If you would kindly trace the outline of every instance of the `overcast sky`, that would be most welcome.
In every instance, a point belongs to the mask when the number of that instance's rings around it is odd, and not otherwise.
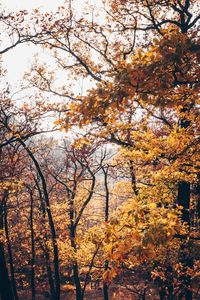
[[[8,81],[16,86],[18,81],[22,80],[22,75],[27,68],[28,64],[30,66],[33,59],[34,54],[39,50],[40,56],[42,55],[41,50],[36,47],[32,46],[28,46],[25,44],[16,47],[12,50],[4,54],[3,59],[5,68],[8,70],[7,77],[8,77]],[[27,0],[0,0],[0,7],[10,11],[15,11],[24,9],[30,11],[34,8],[39,8],[43,11],[56,11],[57,7],[64,4],[65,0],[31,0],[33,1]],[[76,0],[72,0],[73,5],[76,10],[81,12],[84,8],[86,0]],[[102,1],[100,0],[87,0],[92,6],[97,5]]]
[[[25,45],[19,45],[19,46],[10,51],[5,54],[3,58],[4,64],[8,71],[7,76],[9,82],[15,85],[21,79],[24,72],[28,65],[30,65],[34,55],[37,51],[36,47],[32,47]],[[31,0],[33,1],[27,0],[1,0],[0,3],[2,8],[5,8],[6,10],[13,11],[21,10],[25,9],[30,11],[34,8],[38,7],[44,11],[55,11],[58,6],[62,4],[65,0]]]
[[[11,10],[16,10],[21,9],[19,10],[25,9],[29,10],[34,8],[39,7],[42,9],[47,10],[54,10],[65,1],[61,0],[31,0],[33,1],[27,0],[1,0],[0,2],[2,6]]]

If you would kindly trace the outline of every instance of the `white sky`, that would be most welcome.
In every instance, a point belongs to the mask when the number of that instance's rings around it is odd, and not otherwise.
[[[3,55],[4,66],[6,67],[7,71],[7,79],[12,85],[16,85],[22,78],[22,76],[27,67],[30,66],[32,60],[34,55],[38,51],[37,47],[32,46],[28,46],[24,44],[25,45],[20,45],[9,51]],[[9,11],[26,10],[30,11],[35,8],[39,8],[43,11],[56,11],[57,7],[63,4],[64,0],[31,0],[33,1],[27,0],[0,0],[1,8],[4,8]]]
[[[29,46],[26,44],[21,44],[14,48],[3,54],[3,65],[6,70],[7,68],[7,74],[5,79],[11,86],[11,94],[17,92],[20,88],[20,84],[23,78],[24,73],[30,66],[34,59],[34,55],[39,52],[39,59],[45,55],[41,47],[31,45]],[[64,4],[65,0],[31,0],[0,0],[0,9],[4,9],[7,11],[11,11],[26,10],[30,11],[35,8],[38,8],[42,11],[56,11],[57,7]],[[81,12],[84,8],[84,6],[87,0],[72,0],[75,8]],[[23,91],[15,95],[16,100],[21,94],[22,99],[25,98],[26,92],[27,91]],[[58,132],[52,135],[56,137],[64,137],[66,133]],[[100,0],[89,0],[91,5],[97,4]],[[0,47],[3,49],[3,45]],[[49,62],[51,59],[49,56]],[[47,59],[48,62],[48,56]]]
[[[22,80],[23,73],[27,70],[27,66],[30,66],[33,60],[34,54],[39,53],[41,54],[38,56],[43,56],[41,48],[33,46],[29,46],[25,44],[22,44],[9,51],[3,55],[3,65],[7,70],[7,80],[15,87],[17,86],[19,81]],[[35,8],[40,8],[41,11],[56,11],[58,6],[65,4],[65,0],[35,0],[29,1],[31,0],[0,0],[0,9],[4,8],[9,11],[26,10],[30,11]],[[100,6],[101,0],[72,0],[73,7],[80,12],[84,9],[86,2],[91,4],[92,6],[96,5]]]
[[[27,0],[1,0],[0,2],[2,6],[10,10],[24,10],[22,9],[30,10],[34,8],[39,7],[42,9],[47,10],[54,10],[65,1],[61,0],[31,0],[33,1]]]
[[[12,88],[13,92],[17,92],[20,87],[20,83],[23,77],[24,72],[27,70],[27,66],[30,66],[35,54],[38,52],[41,53],[42,50],[35,46],[27,46],[26,44],[22,44],[7,52],[3,56],[3,65],[7,70],[7,74],[5,80],[8,81]],[[39,8],[43,11],[56,11],[57,7],[63,4],[64,0],[31,0],[33,1],[27,0],[0,0],[0,9],[6,9],[7,11],[11,11],[26,10],[30,11],[35,8]],[[63,139],[66,135],[64,132],[57,132],[51,135],[55,138]],[[26,95],[26,90],[23,94]],[[16,99],[18,96],[16,93]],[[49,122],[53,122],[50,119]]]

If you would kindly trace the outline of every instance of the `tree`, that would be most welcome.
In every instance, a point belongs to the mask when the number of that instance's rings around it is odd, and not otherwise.
[[[72,261],[73,276],[76,287],[76,299],[83,299],[86,286],[87,278],[90,274],[86,275],[84,286],[81,286],[80,271],[80,267],[78,261],[78,250],[80,246],[77,242],[80,233],[78,233],[78,227],[82,219],[83,215],[95,192],[96,180],[96,175],[100,169],[104,157],[97,158],[96,153],[98,150],[98,145],[91,146],[81,142],[81,140],[77,140],[74,145],[69,145],[65,144],[63,154],[65,156],[64,161],[65,163],[57,170],[51,170],[51,173],[56,182],[64,188],[66,199],[67,197],[69,229],[69,238],[71,246],[71,250],[73,254]],[[98,250],[94,250],[95,255],[91,258],[93,262]],[[92,261],[88,271],[90,272],[93,265]]]
[[[45,97],[47,92],[66,101],[56,109],[61,117],[54,123],[69,132],[78,125],[81,138],[70,150],[67,146],[66,174],[61,170],[51,170],[52,180],[63,195],[67,195],[69,226],[69,239],[73,261],[72,265],[76,287],[76,299],[83,299],[86,283],[81,287],[80,266],[77,256],[80,246],[77,233],[85,211],[94,195],[97,173],[101,167],[105,178],[106,199],[105,224],[99,225],[99,236],[95,235],[90,244],[90,260],[88,277],[100,252],[107,263],[103,277],[104,281],[105,299],[107,294],[106,287],[125,267],[130,269],[148,265],[153,280],[159,285],[160,299],[172,299],[177,296],[192,299],[191,283],[198,259],[195,253],[198,239],[199,214],[196,212],[199,207],[199,148],[199,68],[200,52],[198,30],[199,15],[197,1],[155,1],[141,0],[127,1],[119,0],[110,2],[105,1],[102,13],[105,23],[101,23],[97,11],[86,9],[81,16],[75,13],[72,2],[58,8],[57,14],[48,13],[42,14],[37,10],[30,14],[29,23],[22,19],[28,12],[22,11],[14,16],[10,15],[5,18],[8,25],[14,19],[14,29],[31,42],[40,45],[51,53],[55,67],[53,71],[48,69],[47,65],[36,62],[32,67],[30,75],[27,71],[26,77],[32,86],[38,87]],[[20,144],[33,162],[39,177],[33,177],[49,220],[51,230],[55,272],[56,296],[58,300],[60,287],[57,236],[50,207],[49,194],[47,186],[48,175],[31,149],[27,144],[27,139],[39,133],[37,123],[34,128],[31,121],[41,117],[48,109],[39,103],[35,113],[25,106],[21,111],[10,102],[2,101],[1,121],[2,127],[1,149]],[[124,179],[117,186],[121,186],[116,197],[119,201],[122,197],[121,190],[126,190],[126,200],[115,214],[108,219],[108,203],[110,195],[108,188],[108,167],[101,162],[93,166],[93,148],[98,142],[114,144],[115,162]],[[86,77],[85,82],[91,80],[93,87],[79,94],[73,86],[80,77]],[[64,72],[69,81],[60,84],[55,80],[60,72]],[[25,120],[17,125],[13,116],[17,112]],[[96,228],[91,228],[91,237]],[[56,200],[56,190],[52,189]],[[48,259],[49,252],[44,249]],[[44,167],[48,170],[48,162]]]
[[[123,147],[122,153],[132,164],[145,166],[139,174],[144,184],[159,185],[160,192],[166,191],[167,196],[172,188],[174,194],[172,198],[168,196],[165,201],[161,199],[162,205],[177,203],[182,209],[182,220],[190,226],[190,209],[192,201],[191,194],[191,185],[196,184],[198,176],[198,152],[197,147],[199,140],[197,132],[198,125],[199,51],[199,43],[197,33],[197,26],[200,16],[195,13],[196,4],[192,1],[164,1],[160,2],[138,1],[119,1],[107,6],[107,17],[112,25],[112,29],[107,24],[99,25],[93,18],[91,22],[87,18],[78,20],[72,12],[67,13],[63,7],[60,8],[60,19],[54,19],[51,15],[49,27],[50,34],[46,31],[45,39],[35,41],[55,51],[55,56],[60,66],[66,70],[73,67],[75,76],[86,74],[99,83],[83,97],[77,97],[75,102],[69,93],[69,99],[67,113],[59,122],[68,129],[75,124],[81,127],[91,124],[98,124],[90,129],[90,134],[98,136]],[[37,85],[42,87],[46,81],[45,90],[51,92],[56,91],[49,88],[51,84],[51,80],[44,68],[34,67],[37,73],[32,80],[37,80]],[[74,60],[74,66],[66,66],[61,57],[61,53],[72,56]],[[138,36],[140,31],[144,32],[146,40],[142,42]],[[187,297],[191,298],[190,286],[185,291]],[[96,53],[98,63],[94,63],[92,53]],[[82,44],[82,48],[77,49],[77,41]],[[136,175],[132,172],[132,177],[136,183]],[[107,38],[110,33],[112,39]],[[62,20],[66,20],[65,25]],[[134,48],[136,44],[138,48]]]

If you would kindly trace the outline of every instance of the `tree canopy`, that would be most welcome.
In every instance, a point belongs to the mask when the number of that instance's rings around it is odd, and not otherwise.
[[[59,300],[63,297],[77,300],[97,298],[106,300],[111,299],[199,299],[199,221],[200,217],[199,106],[200,51],[199,34],[199,2],[190,0],[127,0],[103,1],[94,6],[86,2],[83,11],[79,10],[75,2],[68,0],[54,12],[41,12],[38,7],[32,11],[2,12],[0,19],[2,30],[2,47],[0,51],[3,63],[5,53],[15,50],[19,44],[26,44],[46,54],[51,59],[46,62],[38,55],[28,68],[21,83],[22,90],[27,90],[28,96],[17,99],[11,93],[10,83],[3,82],[6,70],[1,72],[0,130],[0,187],[0,299],[5,300],[30,299],[46,299]],[[4,43],[4,31],[9,35],[10,43]],[[57,137],[58,131],[62,131],[64,138]],[[93,293],[93,282],[98,291]]]

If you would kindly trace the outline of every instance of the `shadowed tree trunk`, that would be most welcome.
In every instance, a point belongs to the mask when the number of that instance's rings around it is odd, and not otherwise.
[[[6,263],[5,255],[4,250],[4,244],[2,240],[0,235],[0,298],[2,300],[14,300],[13,292],[12,291],[12,287],[10,282],[7,268]],[[3,216],[4,206],[7,199],[7,191],[4,191],[2,199],[0,205],[0,234],[3,229]]]
[[[177,203],[183,207],[182,214],[182,219],[183,221],[188,223],[189,226],[190,222],[190,217],[189,213],[190,203],[190,183],[183,181],[178,184],[178,192]]]
[[[180,247],[179,261],[181,264],[183,268],[183,274],[180,279],[181,289],[182,289],[180,297],[184,297],[188,300],[192,300],[191,278],[190,274],[186,272],[188,268],[192,268],[193,264],[193,260],[188,252],[188,250],[190,247],[189,242],[183,242]],[[190,202],[191,190],[191,186],[190,182],[182,181],[178,183],[178,188],[177,203],[183,207],[182,212],[182,219],[184,223],[185,221],[189,227],[190,225]],[[190,125],[190,121],[184,118],[180,120],[180,128],[186,128]],[[182,108],[181,112],[185,112],[189,111],[193,104],[191,103],[190,105],[186,105],[186,106]]]
[[[35,246],[34,235],[33,218],[34,203],[33,198],[33,192],[31,189],[30,194],[30,220],[31,238],[31,284],[32,300],[35,300],[36,298],[35,281]]]
[[[54,258],[54,262],[55,284],[55,295],[53,300],[60,300],[60,284],[59,263],[59,258],[57,241],[57,237],[54,223],[53,218],[50,207],[49,197],[47,189],[46,181],[41,168],[37,160],[32,152],[21,139],[18,139],[19,142],[26,151],[33,162],[38,173],[39,177],[41,181],[42,189],[44,197],[49,224],[51,232],[52,241]]]
[[[79,270],[78,265],[76,260],[75,263],[73,265],[73,272],[74,280],[76,288],[76,300],[83,300],[82,289],[79,276]],[[74,221],[73,223],[74,215],[74,208],[72,203],[74,203],[74,201],[73,199],[71,203],[70,214],[70,224],[71,222],[70,229],[70,237],[71,245],[75,252],[75,254],[77,250],[76,246],[75,237],[76,237],[75,230]]]
[[[43,246],[41,242],[40,245],[45,257],[46,263],[47,276],[50,289],[51,298],[52,300],[54,299],[56,294],[55,289],[53,277],[50,261],[50,257],[49,250],[46,244],[47,240],[48,242],[48,237],[46,233],[46,231],[44,237],[45,241],[45,245]],[[39,198],[41,203],[40,208],[42,214],[43,222],[45,223],[46,214],[45,203],[39,183],[36,177],[35,176],[34,180],[38,193]]]
[[[18,300],[17,288],[16,287],[15,274],[13,260],[12,250],[10,241],[9,230],[7,216],[7,207],[5,204],[4,209],[4,213],[5,231],[7,243],[8,253],[10,267],[11,281],[12,286],[13,294],[15,300]]]
[[[108,172],[109,166],[105,167],[102,166],[102,168],[104,175],[104,183],[106,195],[105,196],[105,201],[106,199],[105,206],[105,217],[104,215],[105,222],[107,222],[109,217],[109,197],[108,180]],[[109,300],[108,290],[108,286],[106,282],[104,280],[103,284],[103,288],[104,300]],[[108,268],[109,263],[107,259],[105,262],[104,268],[105,272]]]

